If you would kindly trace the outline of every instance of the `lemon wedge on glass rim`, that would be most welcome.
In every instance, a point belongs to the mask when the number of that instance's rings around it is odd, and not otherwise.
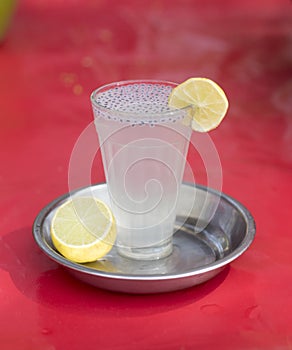
[[[191,126],[193,130],[201,132],[207,132],[213,130],[221,123],[227,112],[229,104],[224,91],[218,84],[211,80],[206,78],[190,78],[173,89],[169,97],[168,103],[171,108],[183,108],[189,106],[193,106],[193,107],[190,113],[191,122]]]
[[[116,238],[116,225],[115,220],[111,211],[105,203],[93,197],[73,197],[65,202],[57,208],[52,219],[51,228],[51,235],[52,241],[56,249],[66,258],[72,261],[80,263],[91,262],[95,261],[107,254],[111,250]]]

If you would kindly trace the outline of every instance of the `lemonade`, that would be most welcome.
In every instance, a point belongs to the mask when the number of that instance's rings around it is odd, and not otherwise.
[[[95,197],[69,199],[57,209],[52,220],[51,235],[55,248],[68,259],[77,262],[91,262],[101,258],[116,244],[120,255],[139,260],[154,260],[168,256],[172,251],[172,241],[176,211],[189,143],[192,131],[207,132],[217,127],[225,117],[228,107],[228,101],[223,89],[213,81],[205,78],[191,78],[178,85],[162,81],[127,81],[106,85],[94,91],[91,96],[96,128],[98,134],[111,204],[111,208]]]
[[[136,81],[108,85],[92,93],[92,100],[95,117],[95,123],[100,143],[107,183],[111,201],[111,206],[117,225],[117,244],[120,254],[134,259],[152,259],[161,258],[170,254],[172,250],[172,240],[176,210],[176,205],[179,194],[191,132],[191,128],[184,122],[188,115],[190,107],[175,110],[168,105],[168,98],[176,84],[154,81]]]

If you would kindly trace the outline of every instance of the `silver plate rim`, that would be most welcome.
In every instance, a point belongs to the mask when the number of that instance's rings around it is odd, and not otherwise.
[[[109,279],[132,281],[153,281],[172,280],[183,279],[200,275],[210,272],[214,270],[219,270],[226,266],[236,259],[246,251],[254,240],[256,229],[255,220],[247,208],[237,200],[230,196],[224,193],[202,185],[184,182],[181,186],[188,186],[197,188],[200,190],[207,191],[217,196],[219,196],[234,206],[242,215],[245,220],[247,227],[247,231],[245,236],[240,245],[230,253],[224,257],[204,266],[198,267],[190,271],[182,273],[170,275],[160,275],[156,274],[150,275],[141,275],[137,274],[133,275],[128,275],[97,270],[68,260],[53,249],[42,239],[42,225],[46,217],[58,204],[58,203],[63,201],[71,195],[88,188],[97,187],[107,187],[107,183],[102,183],[83,187],[68,193],[61,195],[46,205],[35,218],[32,229],[34,240],[42,251],[51,259],[68,269],[88,275]]]

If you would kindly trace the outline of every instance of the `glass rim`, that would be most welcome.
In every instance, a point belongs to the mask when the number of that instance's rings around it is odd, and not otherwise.
[[[102,105],[97,102],[95,98],[98,94],[109,90],[116,87],[137,84],[143,84],[143,83],[147,84],[162,85],[174,87],[178,86],[180,84],[173,82],[164,80],[154,79],[138,79],[136,80],[123,80],[115,82],[108,83],[101,86],[93,90],[90,96],[90,99],[93,107],[97,108],[102,111],[112,114],[117,114],[123,116],[129,115],[129,112],[117,109],[109,108]],[[179,116],[183,113],[185,113],[194,107],[191,105],[187,105],[187,106],[157,113],[160,117],[168,117],[166,116],[172,117]],[[140,112],[142,111],[136,112],[135,111],[131,112],[131,116],[137,116],[137,118],[148,117],[152,114]]]

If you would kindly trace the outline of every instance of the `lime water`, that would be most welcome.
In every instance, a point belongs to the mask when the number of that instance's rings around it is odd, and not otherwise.
[[[92,96],[96,127],[99,138],[107,184],[111,201],[111,205],[117,224],[118,236],[117,240],[118,252],[127,257],[137,259],[153,259],[162,258],[170,254],[172,250],[172,239],[176,214],[176,206],[179,194],[191,132],[191,128],[183,123],[187,114],[187,110],[173,110],[168,107],[168,97],[175,84],[162,82],[139,82],[135,81],[108,85],[95,91]]]

